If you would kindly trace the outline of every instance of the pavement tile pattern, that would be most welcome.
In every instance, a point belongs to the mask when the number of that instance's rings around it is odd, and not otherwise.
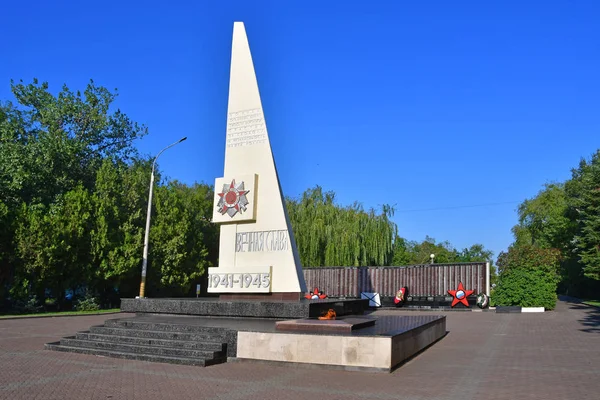
[[[44,344],[103,323],[108,318],[125,317],[131,314],[0,320],[0,398],[13,400],[80,399],[150,400],[159,399],[248,399],[267,400],[308,399],[345,400],[362,399],[401,400],[536,399],[600,400],[600,309],[561,300],[555,311],[537,314],[498,314],[491,312],[447,312],[447,336],[390,374],[346,371],[251,363],[227,363],[206,368],[143,362],[44,350]],[[377,310],[376,315],[417,315],[413,311]]]

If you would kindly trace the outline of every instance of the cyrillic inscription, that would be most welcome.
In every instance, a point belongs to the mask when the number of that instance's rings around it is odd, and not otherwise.
[[[289,249],[290,245],[287,230],[270,230],[268,231],[240,232],[236,233],[236,252],[270,252],[285,251]]]
[[[227,131],[227,147],[238,147],[264,143],[266,142],[266,127],[261,108],[256,108],[229,113]]]

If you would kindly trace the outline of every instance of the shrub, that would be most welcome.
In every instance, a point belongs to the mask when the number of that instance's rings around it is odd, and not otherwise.
[[[15,301],[12,309],[18,313],[26,314],[41,312],[43,308],[39,303],[37,296],[31,294],[26,301],[21,299]]]
[[[498,258],[497,264],[499,269],[499,274],[507,273],[512,269],[519,268],[541,270],[549,274],[558,276],[559,267],[561,259],[561,252],[557,249],[545,249],[532,246],[521,246],[517,247],[511,246],[508,252],[501,252]]]
[[[93,296],[89,293],[87,293],[84,298],[80,299],[75,302],[74,309],[77,311],[96,311],[100,309],[98,298]]]
[[[555,278],[541,270],[521,268],[515,268],[501,275],[500,282],[493,292],[491,298],[493,307],[499,305],[504,306],[543,307],[550,310],[555,308],[557,297],[556,293],[557,283]]]
[[[492,295],[491,300],[492,305],[508,306],[541,307],[548,309],[554,309],[557,298],[556,292],[559,279],[560,251],[556,249],[543,249],[530,246],[510,247],[508,252],[501,253],[497,263],[500,269],[499,282]]]

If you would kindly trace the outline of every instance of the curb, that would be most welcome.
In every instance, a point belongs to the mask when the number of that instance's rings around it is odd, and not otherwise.
[[[496,309],[496,313],[541,313],[545,312],[545,311],[544,307],[531,307],[511,306],[497,306]]]

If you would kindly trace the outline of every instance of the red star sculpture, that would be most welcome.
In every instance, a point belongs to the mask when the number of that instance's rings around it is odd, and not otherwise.
[[[324,299],[328,296],[325,294],[317,288],[313,288],[315,289],[309,293],[311,294],[307,294],[306,293],[305,298],[314,300],[319,299]]]
[[[463,285],[460,281],[457,290],[449,290],[448,293],[454,297],[454,298],[452,302],[451,307],[453,307],[460,302],[461,303],[465,305],[467,307],[469,307],[468,300],[467,302],[467,297],[473,293],[475,291],[471,290],[465,290]]]

